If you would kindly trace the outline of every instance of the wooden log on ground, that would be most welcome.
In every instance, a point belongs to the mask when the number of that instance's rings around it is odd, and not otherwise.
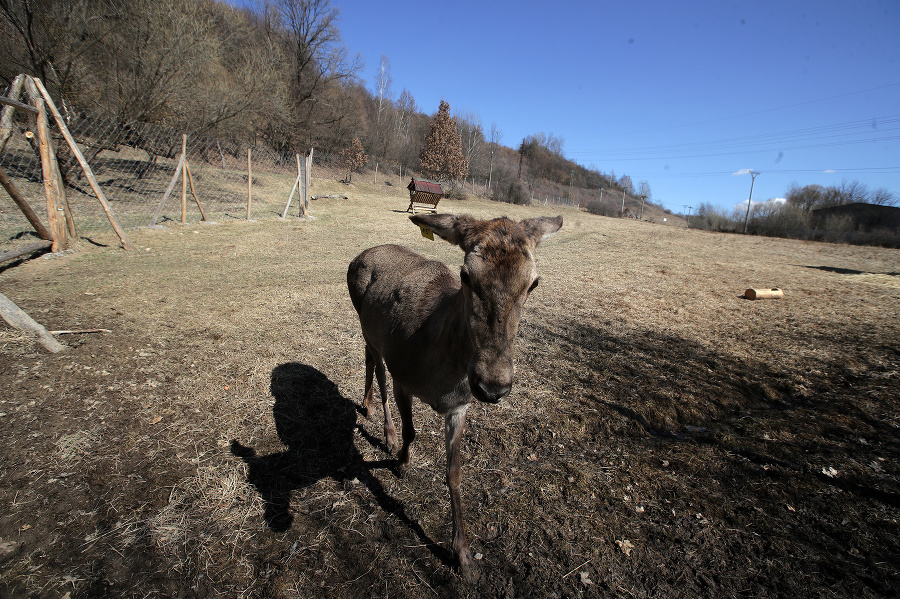
[[[762,299],[783,298],[785,293],[779,288],[765,288],[761,289],[749,288],[744,293],[745,298],[752,300]]]
[[[38,242],[12,250],[0,254],[0,263],[6,262],[34,252],[43,249],[50,248],[52,245],[52,240],[46,240],[44,241]]]
[[[6,190],[10,196],[26,217],[41,239],[52,241],[52,236],[40,221],[38,216],[30,206],[25,199],[7,176],[2,168],[0,168],[0,183]]]
[[[35,321],[6,296],[0,293],[0,316],[8,323],[15,328],[21,330],[31,332],[36,334],[39,342],[47,349],[53,353],[57,353],[67,348],[60,343],[41,325]]]

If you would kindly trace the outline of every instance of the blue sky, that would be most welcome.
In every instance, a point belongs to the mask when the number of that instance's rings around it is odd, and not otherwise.
[[[478,114],[486,131],[496,122],[505,146],[516,147],[526,135],[542,132],[564,138],[564,154],[582,165],[649,182],[655,200],[676,212],[705,201],[729,210],[749,197],[750,175],[733,174],[750,169],[760,171],[753,190],[754,202],[783,196],[790,183],[831,185],[855,178],[872,188],[886,187],[900,196],[900,4],[897,0],[710,2],[555,2],[463,1],[443,3],[392,1],[331,0],[341,11],[339,26],[345,46],[366,61],[361,76],[372,90],[382,54],[389,59],[394,99],[407,87],[424,113],[435,113],[441,98],[449,102],[453,112],[468,111]]]

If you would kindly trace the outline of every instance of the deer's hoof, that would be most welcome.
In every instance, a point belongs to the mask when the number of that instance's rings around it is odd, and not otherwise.
[[[480,577],[478,570],[475,565],[472,558],[471,552],[468,547],[466,548],[458,554],[459,568],[460,576],[468,583],[476,583]]]

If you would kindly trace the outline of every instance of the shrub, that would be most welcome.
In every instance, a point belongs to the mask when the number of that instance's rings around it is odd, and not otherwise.
[[[586,201],[586,210],[592,214],[613,217],[618,216],[619,208],[603,201],[598,199]]]
[[[530,204],[530,198],[526,188],[520,180],[515,180],[505,186],[498,186],[494,193],[493,200],[520,205],[526,205]]]

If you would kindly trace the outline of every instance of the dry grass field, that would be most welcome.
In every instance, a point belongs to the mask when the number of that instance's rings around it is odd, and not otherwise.
[[[473,200],[440,204],[446,212],[516,217],[563,213],[563,229],[537,249],[541,286],[529,298],[516,347],[517,379],[511,395],[499,406],[473,405],[463,446],[463,497],[480,579],[469,585],[453,570],[441,418],[420,404],[414,411],[419,434],[412,471],[401,480],[383,443],[380,417],[369,423],[360,412],[364,370],[363,341],[344,283],[347,264],[362,249],[385,242],[401,243],[455,266],[463,259],[458,248],[425,239],[407,219],[404,189],[319,182],[313,193],[345,192],[350,198],[313,201],[311,219],[179,224],[128,232],[137,251],[123,252],[112,236],[0,270],[0,290],[50,330],[106,328],[108,333],[59,335],[70,348],[55,356],[4,324],[0,333],[0,597],[830,597],[890,597],[900,593],[900,251],[708,233],[545,207],[520,207]],[[783,287],[783,299],[751,301],[741,298],[746,287]]]

